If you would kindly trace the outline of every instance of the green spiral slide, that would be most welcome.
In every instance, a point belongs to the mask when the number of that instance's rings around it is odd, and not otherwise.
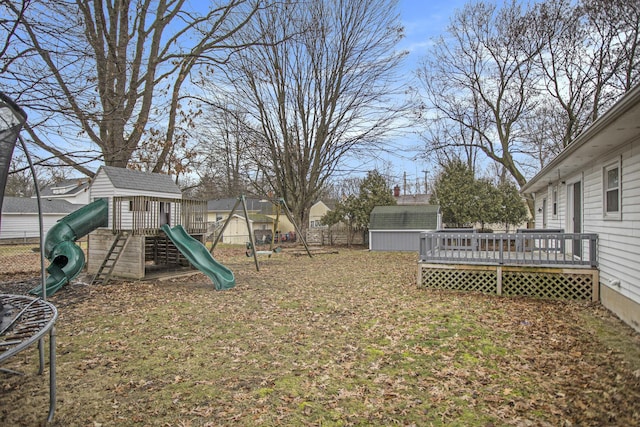
[[[47,233],[44,245],[45,256],[51,263],[47,268],[48,276],[46,280],[46,295],[52,295],[65,284],[76,278],[85,265],[85,258],[83,250],[74,242],[99,227],[104,227],[108,225],[108,202],[104,199],[99,199],[75,211],[59,220]],[[31,294],[42,296],[42,287],[38,286],[30,291]]]
[[[211,279],[215,286],[216,290],[225,290],[235,287],[235,278],[233,273],[230,269],[216,261],[202,243],[188,234],[181,225],[177,225],[172,228],[166,224],[161,228],[191,264],[204,273]]]

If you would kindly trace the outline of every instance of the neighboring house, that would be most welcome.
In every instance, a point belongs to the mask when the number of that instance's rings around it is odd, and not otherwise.
[[[425,205],[429,204],[430,195],[426,194],[408,194],[400,195],[400,188],[397,184],[393,190],[393,195],[396,201],[397,205]]]
[[[85,205],[90,203],[89,192],[90,180],[87,178],[77,178],[65,180],[45,187],[40,191],[42,199],[62,199],[74,204]]]
[[[224,199],[209,200],[207,203],[208,220],[211,224],[217,221],[225,220],[230,214],[239,198],[226,198]],[[247,209],[248,215],[261,213],[264,205],[270,205],[269,201],[261,201],[260,199],[246,198],[245,202]],[[233,214],[244,215],[242,204],[239,204]]]
[[[40,189],[42,212],[43,210],[43,226],[45,234],[58,220],[82,206],[89,203],[89,180],[86,178],[66,180]],[[37,200],[35,196],[30,198],[6,197],[2,212],[2,218],[0,234],[0,239],[15,241],[15,239],[30,239],[39,237],[39,226]]]
[[[309,212],[309,228],[327,227],[321,223],[322,217],[332,210],[324,201],[318,201],[312,205]]]
[[[282,233],[288,233],[294,231],[295,227],[288,219],[285,213],[281,210],[278,216],[277,205],[268,200],[248,198],[244,200],[252,229],[255,233],[254,237],[257,239],[263,237],[266,232],[272,232],[274,222],[277,217],[278,223],[278,231]],[[209,233],[217,232],[223,225],[231,213],[239,198],[226,198],[224,199],[211,200],[207,202],[207,212],[209,224]],[[223,233],[221,242],[235,244],[244,244],[249,241],[244,211],[242,204],[240,202],[233,213],[234,218],[232,218]]]
[[[31,198],[5,197],[2,207],[2,215],[0,221],[0,239],[6,241],[11,240],[12,242],[40,237],[39,232],[38,205],[37,199]],[[45,234],[58,220],[78,209],[80,206],[71,203],[65,200],[42,198],[41,205],[43,217],[43,229]]]
[[[90,200],[94,201],[100,198],[107,198],[109,202],[109,227],[112,226],[113,217],[112,213],[114,205],[113,198],[118,197],[143,196],[149,198],[157,198],[159,207],[158,224],[153,224],[156,228],[165,223],[171,225],[175,223],[174,218],[179,218],[180,212],[180,204],[170,202],[176,199],[182,199],[182,192],[169,175],[137,171],[129,169],[109,166],[101,166],[90,185]],[[120,225],[122,229],[127,229],[132,217],[136,211],[149,211],[148,203],[138,206],[132,201],[122,205],[118,213],[122,222]]]
[[[600,292],[601,303],[635,329],[640,330],[640,85],[632,89],[608,111],[597,119],[594,123],[522,188],[522,192],[533,196],[535,200],[535,219],[537,228],[562,229],[570,233],[598,233],[598,249]],[[578,245],[572,249],[574,257],[581,257],[583,248]]]
[[[369,227],[369,249],[373,251],[419,251],[420,232],[436,230],[441,229],[441,217],[439,205],[406,205],[404,206],[375,206],[371,213]]]

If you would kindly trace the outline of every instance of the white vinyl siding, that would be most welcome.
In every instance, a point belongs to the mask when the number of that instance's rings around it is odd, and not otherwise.
[[[0,231],[0,239],[16,239],[39,238],[39,220],[37,214],[25,213],[15,214],[17,213],[3,213]],[[54,224],[68,214],[62,213],[60,214],[43,214],[43,230],[45,235]]]
[[[432,230],[369,230],[369,250],[374,251],[409,251],[420,252],[420,236],[423,231],[434,231]]]
[[[157,192],[151,192],[142,190],[122,189],[116,189],[105,172],[101,169],[94,179],[91,185],[90,194],[91,202],[101,198],[107,198],[109,202],[109,216],[108,227],[111,228],[113,223],[113,197],[142,196],[165,198],[178,199],[182,198],[180,194]],[[132,224],[132,215],[128,203],[122,205],[122,220],[121,225],[123,229],[131,228]],[[179,207],[172,203],[171,221],[175,224],[180,217],[181,213]]]
[[[586,233],[597,233],[599,237],[599,262],[601,282],[606,285],[619,280],[620,286],[615,290],[640,304],[640,157],[640,145],[637,141],[628,144],[618,153],[585,169],[584,220],[583,226]],[[603,174],[607,167],[617,164],[619,173],[620,210],[617,221],[610,221],[604,214],[606,200],[602,197],[605,193]]]
[[[90,187],[90,203],[101,198],[107,198],[108,202],[108,228],[111,228],[113,223],[113,198],[115,194],[115,189],[104,172],[99,171],[92,183]]]
[[[640,139],[628,144],[610,157],[595,162],[584,168],[582,176],[582,233],[598,233],[598,256],[601,282],[605,285],[619,281],[620,286],[614,289],[635,302],[640,303]],[[555,182],[536,194],[535,201],[535,221],[538,228],[542,227],[543,213],[539,212],[543,204],[543,199],[552,200],[553,187],[558,189],[558,204],[557,217],[552,215],[552,203],[547,203],[547,229],[563,229],[567,232],[573,232],[568,227],[571,222],[567,217],[567,188],[580,178],[577,174],[571,177],[565,182]],[[603,176],[607,166],[618,165],[619,176],[620,204],[619,220],[613,222],[604,215],[605,209],[604,189],[605,181]]]
[[[543,212],[539,212],[543,207],[543,199],[547,198],[547,203],[546,228],[551,229],[562,229],[568,232],[566,221],[566,184],[559,183],[555,183],[552,185],[547,187],[547,191],[543,192],[537,193],[535,199],[535,220],[536,228],[543,228]],[[556,209],[556,215],[553,215],[553,188],[557,188],[557,197],[558,201]]]

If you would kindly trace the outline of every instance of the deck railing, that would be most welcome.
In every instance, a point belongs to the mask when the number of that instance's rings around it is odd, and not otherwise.
[[[162,198],[149,196],[125,196],[113,198],[112,227],[114,231],[128,230],[134,234],[145,235],[156,235],[163,224],[182,225],[189,234],[202,234],[206,232],[207,226],[207,206],[206,201],[202,201],[183,199]]]
[[[508,265],[563,266],[578,266],[597,267],[597,234],[575,233],[565,233],[560,231],[522,230],[516,233],[480,233],[472,231],[456,231],[441,230],[429,232],[422,232],[420,238],[420,262],[444,263]]]

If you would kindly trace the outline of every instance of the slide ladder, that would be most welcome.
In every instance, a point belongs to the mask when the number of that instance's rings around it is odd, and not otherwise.
[[[116,236],[107,254],[90,284],[101,284],[103,285],[107,283],[111,277],[115,266],[122,253],[123,253],[131,235],[121,230]]]

